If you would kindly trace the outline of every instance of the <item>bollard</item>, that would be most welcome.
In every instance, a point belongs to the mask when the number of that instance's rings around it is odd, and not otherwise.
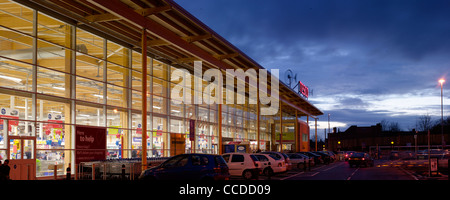
[[[70,162],[66,170],[66,180],[71,180],[71,166],[70,168],[71,163]]]
[[[95,165],[93,162],[92,167],[92,180],[95,180]]]
[[[303,165],[303,170],[306,171],[307,167],[307,163],[305,158]]]
[[[54,167],[54,180],[57,180],[57,164],[55,164]]]
[[[125,168],[126,170],[124,163],[122,166],[122,172],[121,177],[122,175],[122,180],[125,180]]]
[[[308,171],[311,171],[311,162],[312,161],[308,160]]]

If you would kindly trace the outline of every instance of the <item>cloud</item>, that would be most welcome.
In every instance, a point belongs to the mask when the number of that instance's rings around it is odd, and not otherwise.
[[[347,97],[343,97],[338,99],[341,108],[350,108],[348,107],[357,108],[365,108],[369,106],[369,103],[365,102],[360,98]]]
[[[326,113],[332,113],[333,119],[347,125],[372,125],[384,119],[399,122],[403,129],[407,129],[415,121],[414,117],[427,112],[438,113],[440,89],[437,85],[437,80],[443,76],[449,81],[450,59],[448,55],[450,51],[450,1],[442,0],[425,1],[421,0],[374,0],[370,1],[352,0],[343,1],[337,0],[284,0],[280,2],[265,0],[214,0],[175,0],[182,6],[263,66],[269,69],[277,68],[283,71],[290,69],[298,74],[298,79],[314,90],[314,95],[309,97],[309,101]],[[450,94],[448,88],[443,94]],[[447,97],[444,102],[450,102]]]

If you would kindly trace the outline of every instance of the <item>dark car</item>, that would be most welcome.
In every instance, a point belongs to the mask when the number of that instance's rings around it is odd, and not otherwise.
[[[358,166],[364,165],[365,167],[369,166],[373,167],[374,165],[374,161],[370,156],[368,153],[353,153],[348,159],[349,166],[352,167],[353,165]]]
[[[322,163],[323,163],[322,156],[319,155],[311,152],[296,152],[304,155],[305,155],[309,157],[312,157],[314,160],[315,165]]]
[[[158,166],[146,170],[142,172],[139,178],[141,180],[228,180],[230,176],[228,167],[224,159],[220,155],[200,154],[181,154],[170,158]]]
[[[316,152],[312,152],[314,153],[321,156],[323,163],[328,164],[332,162],[333,161],[330,155],[327,154],[323,152],[318,151]]]

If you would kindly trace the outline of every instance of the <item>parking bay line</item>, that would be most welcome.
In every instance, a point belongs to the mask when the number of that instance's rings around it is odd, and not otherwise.
[[[353,175],[360,169],[358,168],[346,179],[349,180],[350,180]]]
[[[279,180],[283,180],[297,176],[302,174],[306,172],[303,171],[298,173],[297,173],[293,175],[286,177],[285,177]]]

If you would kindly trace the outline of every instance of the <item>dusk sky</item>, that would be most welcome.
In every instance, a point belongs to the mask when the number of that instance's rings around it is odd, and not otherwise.
[[[319,116],[319,133],[323,134],[323,129],[327,127],[327,114],[331,113],[331,127],[338,126],[342,132],[352,125],[365,126],[374,125],[384,119],[391,122],[398,122],[403,131],[414,129],[417,117],[427,114],[431,115],[433,120],[440,120],[440,87],[438,80],[444,77],[447,81],[444,85],[444,117],[449,116],[450,86],[450,1],[376,0],[244,0],[174,0],[212,29],[267,69],[280,69],[280,79],[285,82],[284,73],[288,68],[298,74],[298,78],[314,92],[309,101],[326,114]]]

